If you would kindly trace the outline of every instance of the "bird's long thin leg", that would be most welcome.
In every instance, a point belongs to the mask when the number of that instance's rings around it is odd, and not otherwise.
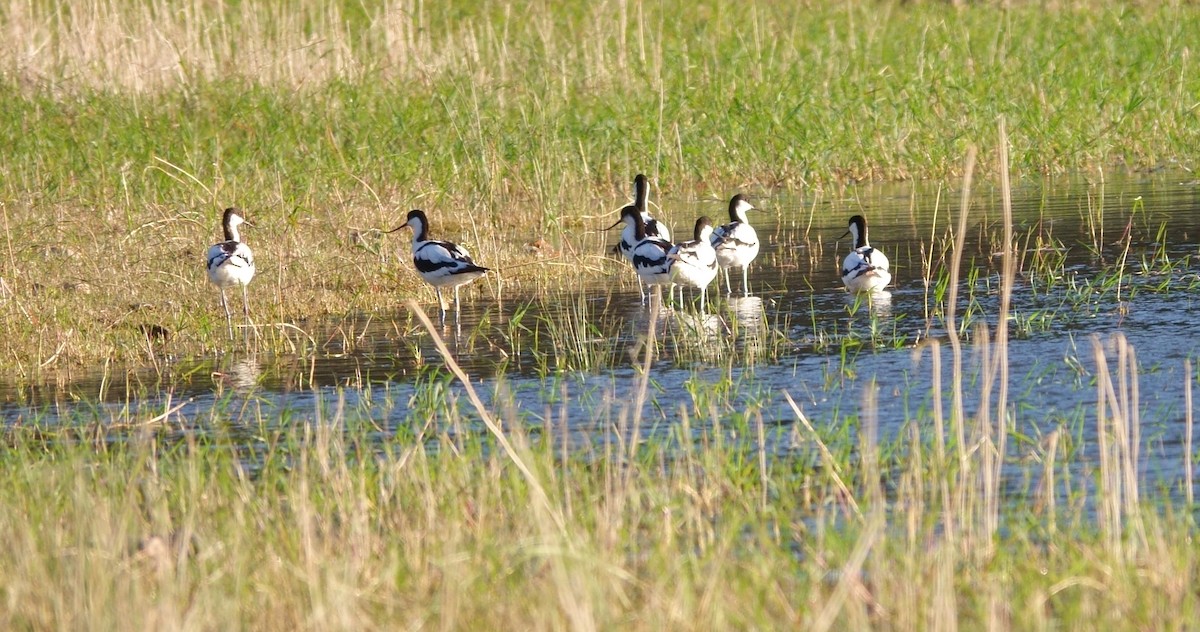
[[[435,287],[435,291],[437,296],[439,308],[439,313],[440,319],[444,324],[446,313],[446,309],[440,287]]]
[[[723,268],[724,277],[726,282],[727,295],[732,293],[729,273],[727,268]]]
[[[747,297],[749,296],[748,285],[748,265],[743,266],[743,284],[744,296]]]
[[[460,314],[459,286],[455,285],[454,288],[455,312],[455,316],[456,320],[459,318]]]
[[[700,290],[701,296],[701,314],[706,314],[706,287],[702,287]]]
[[[644,282],[639,274],[638,279],[639,290],[641,302],[644,305],[647,301],[647,295]]]
[[[220,287],[221,299],[221,304],[227,318],[227,327],[229,339],[233,341],[233,333],[231,312],[228,305],[225,289]]]
[[[246,323],[248,327],[247,332],[247,340],[248,342],[249,331],[253,330],[257,336],[257,330],[251,318],[248,302],[248,294],[246,285],[242,284],[244,316]]]

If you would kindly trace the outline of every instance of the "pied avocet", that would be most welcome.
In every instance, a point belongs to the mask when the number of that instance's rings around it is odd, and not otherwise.
[[[732,293],[729,275],[729,267],[741,267],[743,275],[743,294],[748,297],[748,266],[756,257],[760,249],[760,243],[756,232],[747,219],[746,212],[755,209],[742,194],[738,194],[731,199],[729,205],[730,222],[714,230],[711,239],[711,243],[715,250],[718,264],[724,273],[728,293]]]
[[[441,312],[444,316],[447,309],[441,290],[446,287],[452,287],[454,291],[455,307],[456,315],[459,311],[459,287],[483,276],[490,269],[475,264],[466,250],[455,243],[428,239],[429,223],[423,210],[413,210],[408,213],[405,223],[389,232],[395,232],[407,227],[413,230],[412,252],[415,268],[421,277],[435,288]]]
[[[860,214],[850,218],[847,232],[841,236],[851,235],[853,240],[853,250],[844,259],[841,272],[842,280],[847,289],[852,292],[870,292],[884,289],[891,281],[888,258],[880,251],[869,245],[866,221]]]
[[[649,186],[647,177],[643,174],[637,174],[634,181],[634,202],[633,207],[638,211],[644,226],[646,236],[660,238],[670,243],[670,230],[665,224],[649,215],[648,204]],[[625,227],[622,231],[621,239],[616,248],[617,252],[623,255],[632,263],[633,259],[632,250],[639,240],[636,235],[635,228],[631,223],[625,222]],[[639,289],[643,304],[647,298],[643,288],[643,283],[639,275]],[[623,215],[609,229],[613,228],[625,221]]]
[[[644,221],[636,206],[630,205],[623,208],[621,212],[621,220],[634,227],[634,234],[637,239],[630,252],[631,262],[641,282],[648,286],[666,286],[670,292],[672,284],[671,275],[672,260],[667,256],[673,245],[660,237],[646,234]]]
[[[718,273],[716,253],[710,242],[713,231],[712,220],[706,216],[701,216],[695,223],[693,240],[678,244],[669,251],[668,256],[673,262],[671,266],[672,277],[676,283],[701,289],[701,312],[706,310],[706,290]]]
[[[249,322],[248,297],[246,287],[255,275],[255,266],[253,252],[240,238],[239,226],[244,225],[253,226],[238,209],[231,207],[224,210],[222,221],[225,241],[209,246],[206,255],[206,267],[208,280],[220,289],[222,306],[227,317],[227,324],[230,338],[233,338],[232,316],[229,308],[225,290],[235,285],[242,287],[244,315]]]

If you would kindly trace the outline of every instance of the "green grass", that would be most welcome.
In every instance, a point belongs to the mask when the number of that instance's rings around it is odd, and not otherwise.
[[[296,342],[278,327],[309,317],[394,306],[419,285],[391,256],[405,238],[356,241],[352,232],[395,226],[407,208],[429,208],[436,233],[461,241],[484,262],[512,261],[501,273],[505,292],[533,292],[578,280],[564,263],[584,264],[585,278],[602,278],[616,269],[598,260],[604,243],[592,233],[626,198],[633,173],[647,172],[664,199],[725,198],[734,190],[833,188],[866,179],[954,178],[966,147],[974,142],[990,155],[998,116],[1009,121],[1012,164],[1017,175],[1195,164],[1199,77],[1191,54],[1200,42],[1200,10],[1187,4],[1145,8],[1100,1],[1079,6],[949,7],[938,3],[876,4],[719,3],[698,9],[684,3],[557,3],[517,8],[491,2],[393,5],[390,14],[352,3],[325,5],[311,2],[174,5],[110,0],[64,12],[38,0],[0,12],[0,104],[0,199],[3,203],[1,326],[16,333],[0,344],[0,368],[24,377],[109,357],[129,361],[152,353],[141,326],[157,325],[171,332],[166,354],[199,354],[226,345],[212,296],[196,264],[205,246],[218,238],[218,209],[237,203],[260,223],[245,234],[263,265],[252,300],[257,322],[274,324],[262,345],[287,349]],[[523,245],[539,236],[558,254],[539,265]],[[493,279],[478,290],[495,297],[502,290]]]
[[[160,157],[180,166],[211,188],[288,206],[329,199],[333,191],[358,193],[346,201],[393,193],[489,203],[515,195],[537,203],[545,219],[567,211],[577,188],[625,182],[635,170],[649,171],[667,187],[695,187],[696,182],[794,184],[858,177],[944,176],[956,169],[967,142],[989,139],[997,116],[1007,116],[1013,129],[1013,163],[1023,173],[1195,158],[1187,138],[1195,126],[1199,83],[1186,51],[1196,46],[1200,12],[1189,6],[1144,9],[1102,2],[1079,8],[977,6],[957,11],[938,4],[777,6],[726,2],[695,12],[680,4],[575,4],[512,8],[479,1],[466,10],[423,9],[414,13],[428,43],[392,43],[397,27],[381,15],[356,16],[357,5],[336,7],[330,17],[314,17],[311,30],[324,37],[303,54],[318,60],[340,46],[353,61],[343,71],[319,66],[295,77],[276,76],[273,67],[306,42],[306,33],[270,30],[245,18],[311,11],[318,5],[301,2],[272,7],[232,7],[209,18],[228,30],[217,46],[178,61],[178,72],[153,71],[171,61],[147,56],[137,67],[160,79],[138,93],[126,67],[99,69],[70,48],[90,34],[65,31],[27,65],[13,63],[4,98],[18,180],[49,193],[79,190],[119,194],[123,174],[166,202],[182,198],[179,182],[164,174],[144,174]],[[158,26],[168,40],[188,41],[204,24],[175,13]],[[141,5],[113,0],[98,5],[105,15],[137,14]],[[257,37],[254,63],[221,67],[248,54],[238,44]],[[151,39],[133,23],[122,36]],[[363,34],[349,39],[343,19]],[[16,27],[36,19],[7,16]],[[51,13],[35,2],[34,14]]]

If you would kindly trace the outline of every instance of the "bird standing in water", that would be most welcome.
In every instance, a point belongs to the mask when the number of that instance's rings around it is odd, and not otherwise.
[[[673,245],[660,237],[647,234],[642,216],[635,206],[630,205],[623,208],[621,212],[621,221],[632,227],[636,242],[630,250],[630,259],[641,283],[650,286],[665,286],[670,290],[672,283],[670,270],[673,261],[667,256]]]
[[[717,276],[718,268],[716,253],[710,242],[713,231],[712,220],[705,215],[697,219],[694,229],[694,239],[674,246],[668,253],[668,257],[673,261],[671,268],[672,278],[681,285],[687,285],[700,289],[701,295],[701,312],[706,311],[706,289]]]
[[[728,295],[732,293],[729,274],[729,267],[742,267],[744,296],[749,296],[748,287],[748,266],[756,258],[760,248],[760,243],[756,232],[747,219],[746,212],[755,209],[742,194],[737,194],[730,201],[728,210],[731,221],[713,231],[711,243],[716,252],[718,264],[724,273]]]
[[[866,221],[860,214],[850,218],[847,232],[841,237],[852,236],[854,249],[844,259],[841,271],[842,281],[848,290],[855,293],[871,292],[884,289],[892,280],[889,268],[889,260],[883,253],[869,245]]]
[[[429,223],[423,210],[413,210],[408,213],[405,223],[389,232],[395,232],[407,227],[413,230],[412,254],[415,267],[421,277],[435,288],[442,317],[446,313],[447,307],[441,291],[446,286],[454,289],[455,311],[457,317],[460,311],[459,296],[459,287],[483,276],[490,269],[475,264],[466,250],[455,243],[428,239]]]
[[[649,186],[647,176],[638,173],[634,181],[635,194],[633,207],[638,213],[641,218],[646,236],[659,238],[670,243],[670,233],[668,227],[662,222],[652,217],[648,211],[648,204]],[[615,249],[633,263],[633,249],[640,240],[636,236],[635,228],[632,223],[626,222],[622,234],[621,239]],[[639,289],[643,304],[646,300],[646,294],[643,288],[644,282],[639,274]],[[613,228],[625,221],[624,215],[608,229]]]

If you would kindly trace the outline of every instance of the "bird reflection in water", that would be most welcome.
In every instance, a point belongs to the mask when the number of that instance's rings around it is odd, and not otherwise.
[[[261,373],[261,365],[254,354],[240,357],[233,357],[222,363],[226,365],[212,373],[212,378],[219,391],[229,388],[240,394],[248,393],[257,387]]]
[[[763,350],[766,339],[766,324],[763,298],[756,296],[745,296],[739,298],[733,297],[729,298],[729,308],[733,316],[730,325],[731,336],[739,341],[743,352],[754,355]]]
[[[864,308],[870,316],[879,319],[890,319],[892,315],[892,293],[884,290],[877,290],[863,293],[849,293],[844,296],[848,311],[852,316]]]

